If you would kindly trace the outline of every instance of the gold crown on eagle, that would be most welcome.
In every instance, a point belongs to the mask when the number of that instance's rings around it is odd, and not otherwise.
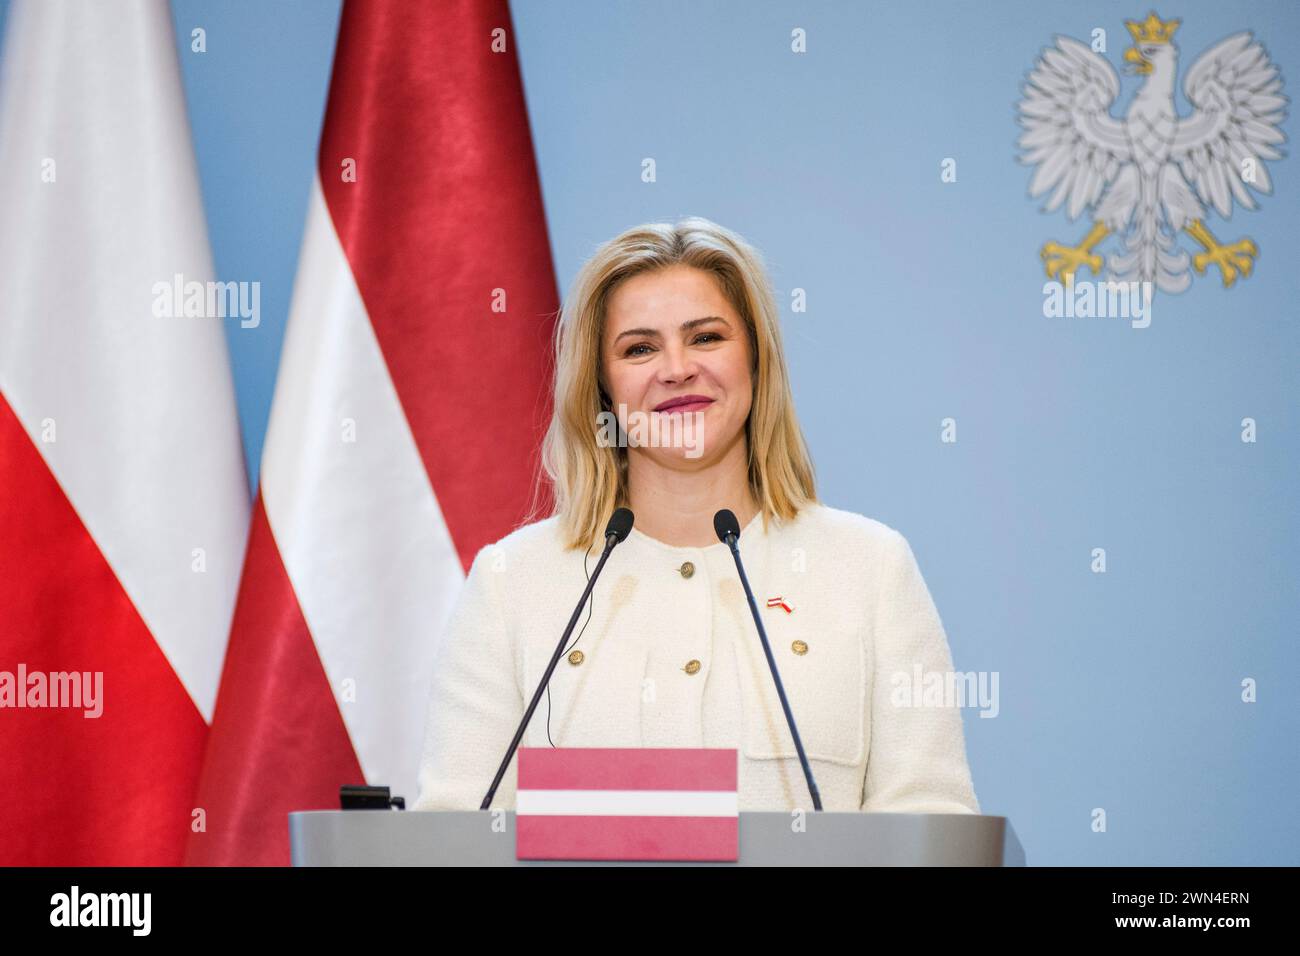
[[[1135,44],[1153,44],[1170,43],[1173,35],[1182,22],[1176,19],[1168,21],[1163,21],[1152,11],[1144,21],[1125,20],[1125,24],[1131,35]]]

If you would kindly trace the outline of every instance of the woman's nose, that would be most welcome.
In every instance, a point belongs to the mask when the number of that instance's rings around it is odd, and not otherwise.
[[[673,384],[691,380],[696,375],[696,362],[685,347],[666,347],[663,352],[663,360],[659,372],[660,380],[667,384]]]

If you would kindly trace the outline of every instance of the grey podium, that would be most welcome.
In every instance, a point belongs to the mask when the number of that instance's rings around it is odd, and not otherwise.
[[[738,863],[661,863],[550,861],[520,861],[515,858],[515,811],[414,811],[410,810],[293,811],[288,816],[293,866],[611,866],[641,865],[762,866],[1024,866],[1025,853],[1007,817],[965,814],[808,812],[802,816],[802,832],[788,812],[740,812],[738,825],[739,855]]]

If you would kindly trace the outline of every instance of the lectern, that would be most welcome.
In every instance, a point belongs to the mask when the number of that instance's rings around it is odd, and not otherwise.
[[[306,811],[289,813],[292,864],[296,866],[546,866],[569,865],[616,866],[636,865],[769,866],[1025,866],[1025,854],[1008,818],[967,814],[807,812],[798,819],[786,811],[739,813],[739,860],[735,863],[637,863],[633,862],[521,861],[516,859],[515,811],[435,811],[355,810],[351,811]]]

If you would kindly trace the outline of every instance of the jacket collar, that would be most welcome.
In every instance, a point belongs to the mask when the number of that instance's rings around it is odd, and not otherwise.
[[[645,534],[634,526],[629,534],[628,541],[636,541],[639,546],[674,556],[686,557],[707,555],[713,552],[726,553],[730,550],[725,543],[720,541],[705,547],[686,547],[669,545]],[[760,510],[741,531],[740,544],[742,548],[751,543],[755,543],[764,536],[762,511]]]

